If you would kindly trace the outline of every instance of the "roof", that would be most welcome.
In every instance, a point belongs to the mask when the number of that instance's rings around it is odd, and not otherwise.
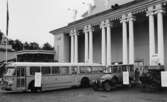
[[[166,0],[135,0],[133,1],[132,1],[122,5],[118,5],[120,6],[116,9],[111,9],[95,14],[79,20],[69,23],[67,26],[60,28],[59,28],[55,30],[50,31],[50,33],[55,34],[59,33],[68,32],[68,30],[69,30],[74,27],[78,27],[79,28],[81,26],[83,26],[87,24],[91,24],[91,22],[93,23],[97,22],[96,23],[104,19],[110,18],[113,17],[115,19],[114,17],[117,16],[119,18],[121,17],[122,13],[127,13],[127,11],[136,12],[137,12],[138,9],[142,11],[142,10],[144,11],[146,10],[148,6],[152,5],[153,3],[156,4],[160,2],[166,2]]]
[[[51,62],[53,63],[49,62],[48,63],[46,62],[42,63],[44,62],[11,62],[13,63],[9,63],[8,66],[35,66],[33,67],[38,66],[103,66],[100,64],[94,64],[80,63],[61,63]]]
[[[55,54],[55,51],[51,50],[21,50],[23,51],[19,51],[18,50],[17,55],[28,54]]]

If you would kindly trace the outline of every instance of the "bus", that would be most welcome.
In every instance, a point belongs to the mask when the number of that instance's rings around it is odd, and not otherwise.
[[[96,79],[102,76],[104,71],[105,67],[100,64],[95,64],[77,63],[73,64],[71,63],[53,63],[47,62],[49,63],[35,62],[11,62],[13,63],[9,63],[6,67],[7,70],[3,77],[3,83],[2,90],[7,91],[30,91],[34,92],[46,90],[51,90],[63,88],[68,88],[74,86],[89,87],[87,86],[91,85],[91,81]],[[41,73],[41,87],[35,87],[35,73]]]

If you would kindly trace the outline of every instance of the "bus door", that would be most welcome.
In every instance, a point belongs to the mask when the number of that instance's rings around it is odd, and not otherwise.
[[[18,89],[25,90],[26,88],[26,68],[24,67],[17,67],[16,70],[16,88]]]

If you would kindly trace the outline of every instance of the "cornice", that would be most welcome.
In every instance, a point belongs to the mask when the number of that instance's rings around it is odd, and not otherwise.
[[[58,33],[63,32],[69,32],[70,30],[71,29],[76,28],[77,30],[82,29],[83,29],[85,25],[100,25],[102,21],[105,21],[107,19],[112,20],[110,21],[121,19],[123,14],[127,14],[126,15],[130,13],[135,14],[142,12],[146,12],[149,7],[153,5],[156,5],[162,3],[162,4],[167,2],[167,0],[146,0],[138,2],[135,3],[134,1],[134,4],[123,7],[118,8],[120,9],[114,10],[110,10],[112,9],[96,14],[89,17],[87,17],[83,19],[70,23],[69,24],[68,26],[52,31],[51,32],[51,33],[56,32]],[[126,5],[129,3],[125,4]]]

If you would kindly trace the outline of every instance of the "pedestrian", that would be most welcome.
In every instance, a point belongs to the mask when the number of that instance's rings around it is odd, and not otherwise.
[[[139,81],[139,77],[140,73],[138,68],[136,68],[135,73],[135,83],[138,83]]]

